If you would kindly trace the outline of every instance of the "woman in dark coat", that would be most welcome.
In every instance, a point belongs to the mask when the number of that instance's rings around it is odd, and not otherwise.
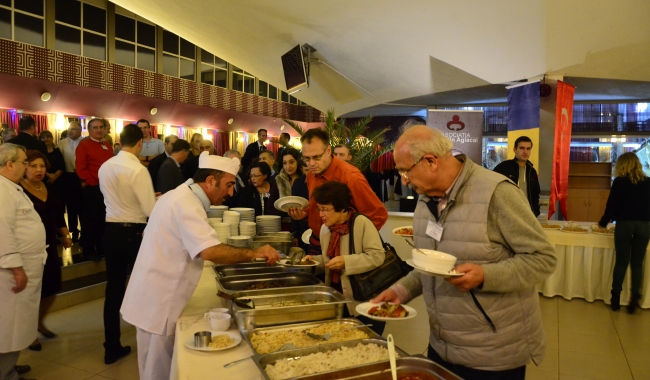
[[[32,202],[44,225],[46,234],[47,254],[43,275],[41,297],[38,322],[38,331],[44,336],[50,338],[57,336],[43,325],[43,318],[53,303],[57,292],[61,290],[61,269],[57,249],[57,233],[64,237],[62,243],[65,248],[69,248],[73,244],[65,221],[63,210],[57,193],[52,185],[48,183],[46,174],[49,163],[46,157],[40,151],[30,150],[27,153],[27,165],[24,177],[21,181],[21,185]],[[42,347],[37,338],[29,347],[31,350],[40,351]]]
[[[251,185],[245,187],[246,193],[242,200],[242,207],[246,207],[255,209],[255,216],[266,215],[278,215],[282,216],[282,212],[275,209],[274,204],[279,197],[279,192],[275,181],[268,181],[271,174],[270,166],[264,162],[257,162],[251,165],[249,173],[249,177]]]

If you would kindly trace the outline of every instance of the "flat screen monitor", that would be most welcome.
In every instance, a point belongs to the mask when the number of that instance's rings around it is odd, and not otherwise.
[[[291,93],[308,86],[308,80],[301,46],[297,45],[292,49],[281,57],[286,85],[287,92]]]

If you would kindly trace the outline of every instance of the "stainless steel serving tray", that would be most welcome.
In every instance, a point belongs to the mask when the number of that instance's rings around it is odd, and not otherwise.
[[[219,277],[227,277],[245,275],[251,275],[271,273],[307,272],[308,273],[312,271],[310,267],[305,268],[284,266],[278,265],[274,266],[270,266],[265,263],[246,263],[242,264],[218,265],[212,268]]]
[[[344,306],[351,301],[345,298],[342,294],[331,288],[324,286],[320,287],[305,287],[312,289],[296,288],[274,289],[264,292],[249,292],[245,297],[251,299],[255,304],[255,309],[241,308],[236,305],[231,305],[233,314],[240,331],[245,335],[253,329],[278,325],[342,318]],[[326,303],[306,305],[271,307],[273,303],[287,301],[326,301]],[[234,297],[239,298],[243,296],[235,292]]]
[[[311,328],[325,324],[332,323],[337,323],[344,326],[346,328],[358,326],[364,324],[356,318],[347,318],[345,319],[336,319],[316,321],[312,322],[283,325],[253,329],[244,334],[243,333],[245,339],[253,350],[255,354],[259,354],[255,349],[251,341],[252,336],[259,333],[269,333],[282,332],[291,330],[295,330],[298,333],[302,334],[302,331]],[[375,339],[381,339],[381,336],[372,330],[368,326],[358,327],[357,329],[364,332],[368,335],[368,338]],[[328,344],[330,343],[323,342],[323,344]]]
[[[424,380],[461,380],[461,378],[425,357],[415,356],[415,357],[396,358],[397,376],[418,376]],[[329,380],[336,379],[359,380],[392,380],[390,362],[378,362],[366,365],[337,370],[331,372],[311,375],[300,377],[300,379],[311,380]]]
[[[218,277],[217,282],[222,289],[227,292],[233,292],[251,290],[276,290],[289,287],[296,287],[323,284],[320,280],[311,274],[299,271],[300,272],[278,273],[272,273],[252,275],[248,275],[224,277]],[[262,289],[248,289],[253,285],[261,284],[276,282],[283,284],[281,287]]]
[[[341,347],[353,347],[359,344],[369,344],[373,343],[387,348],[387,342],[382,339],[365,339],[361,340],[342,342],[294,350],[278,352],[262,355],[254,355],[253,359],[263,375],[265,379],[271,380],[265,371],[266,365],[272,365],[280,360],[290,358],[296,359],[307,355],[319,352],[325,352],[335,350]],[[302,376],[291,378],[294,379],[311,379],[316,375],[321,376],[320,379],[340,379],[334,374],[345,369],[322,372],[323,373]],[[408,354],[395,346],[396,352],[401,357],[407,357]],[[351,367],[349,369],[369,366],[367,365]],[[388,358],[385,362],[390,368]],[[390,369],[389,374],[390,377]]]

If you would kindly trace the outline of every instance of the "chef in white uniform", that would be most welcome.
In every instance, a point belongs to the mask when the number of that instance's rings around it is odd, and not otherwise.
[[[45,231],[44,226],[32,203],[18,184],[24,174],[27,163],[27,157],[23,146],[7,143],[0,147],[0,222],[0,380],[19,379],[15,368],[20,352],[35,340],[36,336],[43,270],[46,257]]]
[[[268,245],[254,250],[235,247],[220,243],[214,230],[208,223],[206,211],[213,205],[219,205],[232,194],[240,164],[239,160],[210,155],[204,151],[199,158],[199,169],[193,179],[168,192],[157,201],[149,219],[121,309],[123,319],[136,326],[140,378],[144,380],[169,379],[176,323],[179,316],[193,294],[202,273],[204,259],[222,264],[244,262],[260,257],[265,258],[270,266],[280,259],[278,252]]]

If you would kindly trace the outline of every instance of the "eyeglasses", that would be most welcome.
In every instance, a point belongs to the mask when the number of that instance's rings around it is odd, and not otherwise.
[[[251,179],[255,179],[259,178],[263,176],[263,174],[259,174],[255,175],[256,174],[253,174],[249,175],[250,180]]]
[[[334,211],[334,209],[332,208],[319,208],[321,207],[317,208],[319,215],[320,213],[324,214],[328,214]]]
[[[424,156],[423,156],[413,164],[409,169],[405,170],[399,170],[398,172],[404,179],[408,180],[408,173],[423,160]]]
[[[303,156],[302,157],[302,158],[305,163],[309,163],[311,160],[316,161],[320,161],[325,153],[326,153],[329,146],[328,146],[322,154],[309,157]]]
[[[27,166],[29,162],[26,160],[24,161],[10,161],[16,163],[21,163],[26,166]]]

